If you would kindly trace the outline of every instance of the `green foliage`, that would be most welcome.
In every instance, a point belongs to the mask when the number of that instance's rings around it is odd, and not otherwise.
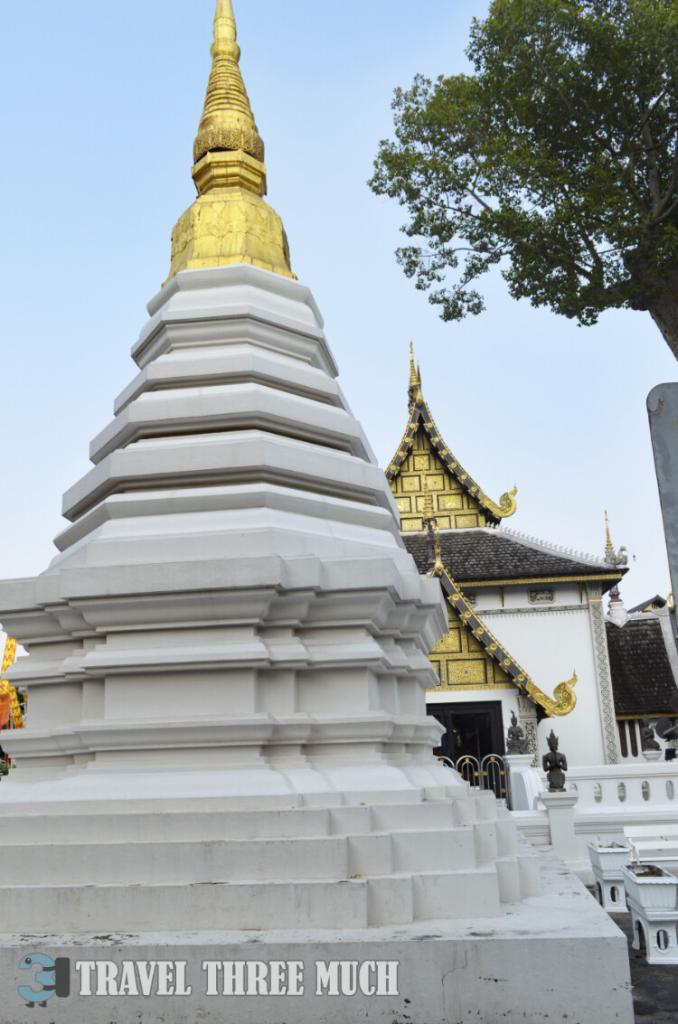
[[[611,306],[651,310],[670,301],[678,280],[678,0],[493,0],[487,20],[473,23],[468,51],[475,73],[429,80],[418,75],[410,89],[395,91],[395,139],[381,142],[371,186],[375,193],[397,199],[410,215],[404,231],[413,242],[397,252],[406,274],[440,306],[443,319],[456,320],[485,308],[476,280],[491,267],[499,263],[511,294],[590,325]]]

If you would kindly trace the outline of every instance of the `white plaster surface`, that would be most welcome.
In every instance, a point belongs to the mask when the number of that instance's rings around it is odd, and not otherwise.
[[[512,595],[513,607],[501,612],[484,611],[483,616],[488,626],[527,670],[540,687],[550,695],[559,682],[569,679],[575,669],[578,675],[576,708],[570,715],[555,721],[543,721],[539,729],[540,755],[547,751],[546,737],[553,727],[560,738],[560,749],[565,752],[572,767],[606,763],[599,694],[599,681],[591,630],[589,604],[575,603],[575,588],[567,587],[560,600],[549,606],[529,606],[527,591]],[[561,598],[561,587],[549,584],[557,598]]]
[[[183,1024],[188,1019],[213,1024],[235,1019],[241,1024],[342,1024],[363,1019],[385,1024],[461,1024],[474,1019],[487,1024],[539,1024],[566,1021],[570,1024],[634,1024],[626,940],[617,927],[559,861],[543,859],[542,895],[509,906],[503,915],[478,921],[473,918],[364,930],[237,933],[220,927],[207,934],[183,929],[172,934],[126,933],[73,937],[63,933],[0,938],[0,990],[5,1024],[34,1024],[37,1011],[23,1007],[14,988],[22,980],[15,966],[30,949],[80,960],[164,959],[188,961],[188,977],[199,980],[191,997],[155,999],[131,998],[83,998],[74,996],[51,1008],[61,1018],[93,1024]],[[312,986],[302,997],[212,997],[202,995],[200,964],[205,960],[242,960],[303,960],[307,980],[315,977],[315,961],[387,960],[399,962],[399,995],[386,997],[317,997]]]

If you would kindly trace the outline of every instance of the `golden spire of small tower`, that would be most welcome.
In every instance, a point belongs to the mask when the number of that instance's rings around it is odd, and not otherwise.
[[[422,401],[421,382],[421,374],[419,366],[415,361],[414,346],[413,342],[410,342],[410,369],[408,390],[410,405],[414,404]]]
[[[414,346],[413,342],[410,342],[410,381],[409,385],[411,389],[416,388],[418,383],[418,378],[417,369],[415,361]]]
[[[605,562],[616,567],[627,567],[629,558],[628,552],[625,546],[620,547],[618,551],[615,549],[610,529],[608,513],[605,510],[605,533],[606,537],[605,552]]]
[[[606,535],[605,556],[606,561],[611,564],[614,564],[616,557],[616,553],[611,534],[608,513],[606,509],[605,514],[605,531]]]
[[[194,146],[194,165],[192,174],[199,197],[179,220],[172,235],[172,260],[169,278],[186,269],[201,269],[245,263],[293,278],[286,235],[281,219],[262,198],[267,190],[264,145],[257,128],[239,65],[240,55],[232,0],[217,0],[211,68],[203,112]]]

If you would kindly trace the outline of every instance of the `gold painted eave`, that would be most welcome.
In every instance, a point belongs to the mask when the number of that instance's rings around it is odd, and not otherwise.
[[[550,577],[520,578],[503,578],[487,580],[480,580],[461,581],[464,589],[473,588],[493,588],[499,586],[518,586],[557,583],[585,583],[609,581],[620,581],[624,576],[617,574],[594,574],[590,575],[581,575]]]
[[[563,717],[569,715],[575,708],[577,700],[574,688],[578,680],[576,671],[569,680],[559,683],[555,688],[552,698],[538,686],[489,629],[482,618],[468,600],[461,589],[447,571],[436,564],[432,575],[439,579],[448,602],[465,628],[469,631],[491,659],[498,665],[513,684],[549,717]]]

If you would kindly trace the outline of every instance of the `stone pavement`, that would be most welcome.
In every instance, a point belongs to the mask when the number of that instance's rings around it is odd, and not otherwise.
[[[632,938],[630,914],[612,915],[614,920],[628,938],[634,1001],[636,1024],[678,1024],[678,966],[649,966],[646,962],[643,954],[634,951],[631,947]]]

